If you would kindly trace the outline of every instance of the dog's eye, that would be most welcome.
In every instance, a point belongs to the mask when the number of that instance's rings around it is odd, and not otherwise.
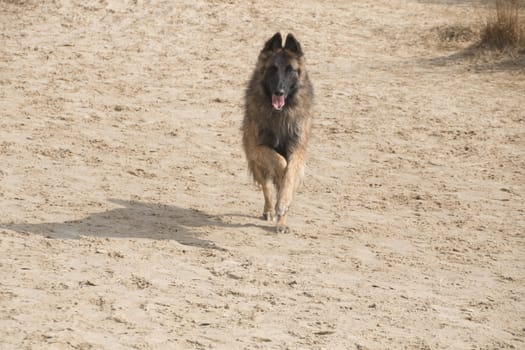
[[[295,70],[291,65],[288,65],[286,68],[286,73],[290,74],[290,73],[298,75],[300,75],[300,69]]]

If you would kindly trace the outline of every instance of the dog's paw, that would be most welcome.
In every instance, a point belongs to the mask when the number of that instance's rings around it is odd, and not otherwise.
[[[285,234],[290,233],[290,228],[288,226],[284,225],[277,225],[276,228],[276,232],[279,234]]]
[[[270,222],[274,221],[274,216],[273,212],[269,211],[268,212],[264,212],[262,216],[262,220],[264,220]]]

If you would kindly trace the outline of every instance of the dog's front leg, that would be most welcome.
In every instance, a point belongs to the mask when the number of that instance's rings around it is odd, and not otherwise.
[[[291,154],[289,158],[287,167],[278,190],[277,202],[275,212],[277,219],[277,233],[285,233],[289,232],[289,228],[286,224],[287,214],[297,186],[299,178],[304,169],[304,150],[299,150]]]
[[[263,217],[265,220],[272,221],[275,216],[274,208],[272,198],[272,191],[273,183],[276,183],[278,187],[284,177],[287,166],[286,159],[272,149],[263,145],[255,147],[252,153],[251,168],[256,182],[262,186],[264,198],[264,203]]]

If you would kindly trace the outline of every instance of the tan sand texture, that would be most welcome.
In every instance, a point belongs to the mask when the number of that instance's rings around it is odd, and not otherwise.
[[[189,1],[21,1],[0,1],[0,349],[525,349],[525,54],[472,53],[475,37],[439,35],[458,25],[478,31],[488,12],[487,1],[342,1]],[[289,220],[293,233],[276,236],[273,224],[260,220],[264,199],[247,174],[240,133],[244,91],[262,44],[277,31],[293,33],[302,44],[316,93],[315,120],[304,183],[292,204]]]

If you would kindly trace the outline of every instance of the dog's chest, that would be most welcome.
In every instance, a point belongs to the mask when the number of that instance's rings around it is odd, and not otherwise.
[[[260,128],[259,137],[259,144],[267,146],[273,149],[288,160],[291,153],[296,144],[298,143],[300,134],[298,125],[286,123],[281,121],[282,122],[273,122]]]

